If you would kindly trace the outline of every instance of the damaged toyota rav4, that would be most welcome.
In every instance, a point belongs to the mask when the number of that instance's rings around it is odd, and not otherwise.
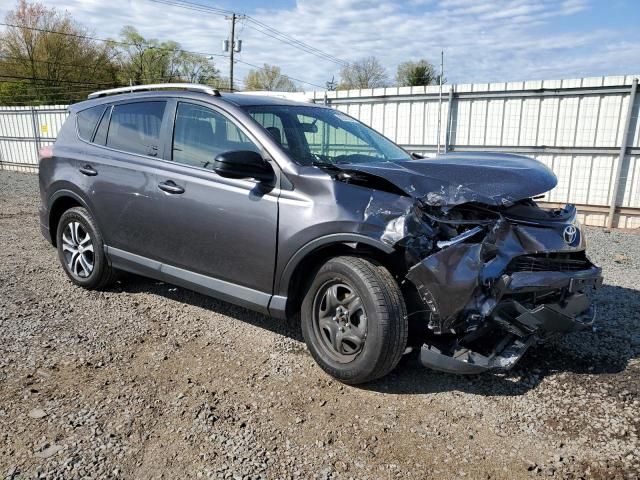
[[[425,366],[448,372],[469,373],[510,369],[534,343],[568,332],[592,328],[596,312],[588,294],[602,283],[601,271],[585,254],[586,242],[573,205],[552,209],[541,208],[534,199],[555,187],[557,179],[545,165],[523,156],[488,153],[450,153],[429,160],[412,155],[370,128],[338,110],[271,97],[223,94],[202,85],[136,87],[95,93],[86,101],[73,106],[54,146],[40,152],[41,231],[58,250],[59,260],[72,282],[87,288],[105,288],[118,270],[129,271],[207,294],[275,317],[299,320],[310,354],[324,370],[341,381],[354,384],[370,381],[391,372],[405,353],[414,352]]]

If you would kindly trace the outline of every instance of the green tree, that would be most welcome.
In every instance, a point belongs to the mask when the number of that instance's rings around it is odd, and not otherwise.
[[[388,78],[386,70],[379,60],[375,56],[370,56],[351,63],[343,68],[340,73],[341,79],[337,89],[360,89],[384,87],[388,85]]]
[[[24,0],[19,0],[16,7],[5,16],[5,23],[10,25],[0,35],[0,74],[4,83],[0,100],[5,103],[64,103],[85,98],[90,91],[114,85],[117,77],[117,64],[113,61],[117,53],[112,44],[91,40],[86,29],[75,22],[67,12],[62,13],[54,8],[48,8],[38,3],[28,3]]]
[[[291,79],[285,75],[282,74],[280,67],[266,64],[264,64],[263,68],[258,70],[250,70],[244,80],[246,90],[257,91],[278,91],[293,92],[297,91],[297,87]]]
[[[126,84],[130,83],[137,84],[178,82],[204,83],[215,84],[219,77],[219,72],[213,63],[204,56],[183,51],[178,43],[174,41],[167,41],[161,42],[156,39],[145,39],[133,26],[126,26],[121,30],[120,39],[120,82]]]
[[[46,7],[38,3],[29,3],[25,0],[19,0],[16,7],[6,15],[5,23],[9,25],[0,35],[0,102],[6,104],[71,103],[85,98],[89,92],[119,85],[172,82],[186,82],[203,83],[224,88],[225,83],[220,77],[214,63],[204,56],[184,51],[177,42],[146,39],[133,27],[127,26],[123,28],[120,41],[106,41],[93,40],[91,34],[83,27],[72,19],[69,13]]]
[[[219,72],[212,62],[205,57],[201,55],[185,52],[178,57],[178,65],[177,69],[180,80],[191,83],[210,84],[215,86],[219,86],[221,82]]]
[[[422,59],[417,61],[407,61],[398,65],[396,77],[396,82],[398,86],[419,86],[434,85],[439,83],[439,76],[436,72],[435,67],[429,61]]]

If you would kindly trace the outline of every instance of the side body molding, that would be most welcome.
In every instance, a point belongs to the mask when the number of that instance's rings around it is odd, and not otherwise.
[[[176,285],[265,314],[269,314],[268,307],[271,297],[269,293],[262,292],[180,268],[162,263],[161,262],[105,245],[105,252],[111,264],[115,268],[163,281]]]

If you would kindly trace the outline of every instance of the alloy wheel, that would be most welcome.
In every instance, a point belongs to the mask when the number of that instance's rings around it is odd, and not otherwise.
[[[80,222],[72,221],[67,224],[62,234],[62,250],[68,270],[75,276],[82,279],[87,278],[91,275],[94,267],[94,246],[90,235]]]

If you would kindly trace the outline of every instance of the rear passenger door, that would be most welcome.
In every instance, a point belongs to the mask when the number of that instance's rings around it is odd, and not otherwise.
[[[164,234],[160,259],[167,264],[215,279],[210,285],[214,289],[231,288],[231,293],[244,296],[249,304],[256,306],[267,302],[272,289],[276,252],[277,216],[277,190],[262,184],[255,180],[222,178],[213,171],[214,157],[225,151],[251,150],[263,153],[259,145],[241,125],[224,112],[206,104],[178,100],[175,107],[174,125],[166,148],[171,150],[171,162],[160,162],[157,170],[161,199],[155,216]],[[166,190],[165,185],[176,186],[176,191]]]
[[[93,146],[86,148],[78,164],[82,184],[90,202],[92,211],[101,229],[105,243],[108,247],[146,256],[148,239],[157,237],[158,231],[153,219],[157,209],[157,185],[154,167],[165,154],[160,134],[165,117],[167,101],[163,100],[141,100],[109,104],[89,141]],[[78,132],[82,139],[82,128],[79,122]]]

